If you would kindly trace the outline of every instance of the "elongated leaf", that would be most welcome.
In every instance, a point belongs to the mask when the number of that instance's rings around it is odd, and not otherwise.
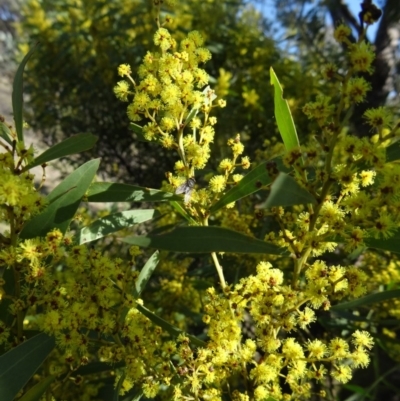
[[[65,233],[71,221],[75,214],[84,195],[92,181],[99,167],[100,159],[96,159],[85,163],[68,176],[48,195],[47,199],[50,204],[47,207],[42,213],[32,218],[23,228],[20,234],[20,238],[25,239],[46,235],[50,231],[55,228],[59,229],[63,233]]]
[[[128,237],[124,238],[123,241],[133,245],[135,245],[178,252],[203,253],[219,252],[242,253],[255,253],[276,254],[280,255],[285,254],[285,250],[273,244],[265,242],[226,228],[216,227],[179,227],[171,231],[160,235]]]
[[[121,389],[121,388],[126,376],[126,372],[124,371],[120,378],[116,387],[114,391],[113,400],[114,401],[119,401],[119,393]]]
[[[21,397],[18,401],[39,401],[41,397],[50,385],[56,378],[55,376],[51,375],[50,375],[38,383],[34,386]]]
[[[157,251],[152,254],[152,255],[148,260],[145,265],[142,269],[135,283],[135,285],[137,296],[140,296],[141,293],[144,289],[147,283],[158,264],[160,259],[159,258],[159,252]]]
[[[145,316],[151,320],[154,324],[162,328],[172,336],[177,338],[181,333],[188,337],[193,344],[202,347],[206,346],[205,342],[192,335],[188,334],[180,329],[172,325],[168,322],[158,316],[145,307],[139,304],[135,305],[139,311]]]
[[[99,219],[88,226],[81,229],[77,235],[77,240],[79,244],[81,244],[93,241],[123,229],[149,220],[159,215],[158,211],[151,209],[141,209],[137,210],[131,210],[115,213]]]
[[[299,142],[296,130],[289,106],[287,102],[283,97],[283,91],[279,81],[272,67],[270,69],[271,83],[274,87],[274,95],[275,117],[277,122],[278,128],[284,143],[286,150],[289,151],[299,146]]]
[[[4,122],[0,121],[0,137],[4,139],[11,147],[12,145],[12,137],[11,132],[9,128]]]
[[[183,207],[181,202],[173,201],[171,201],[170,204],[177,212],[191,224],[195,226],[196,222],[188,213]]]
[[[37,157],[36,157],[34,161],[25,167],[22,171],[25,171],[29,169],[47,162],[53,160],[73,154],[79,153],[87,150],[92,148],[99,138],[91,134],[79,134],[71,137],[61,142],[50,148]]]
[[[98,182],[91,185],[87,193],[87,200],[90,202],[152,202],[176,200],[181,200],[180,196],[170,193],[154,189],[124,184],[102,182]]]
[[[0,401],[13,401],[18,392],[22,389],[48,356],[55,346],[55,342],[53,338],[43,333],[35,336],[0,356]]]
[[[394,252],[392,253],[400,253],[400,230],[397,230],[391,237],[386,239],[382,239],[366,238],[364,242],[369,248],[378,249]]]
[[[13,112],[18,141],[23,142],[24,139],[23,134],[23,74],[25,66],[29,59],[32,55],[36,48],[37,43],[25,56],[19,66],[15,75],[13,83],[12,102]]]
[[[267,199],[259,208],[267,208],[277,206],[288,206],[300,204],[316,203],[316,199],[305,189],[298,184],[292,177],[284,173],[280,173],[271,186],[271,191]]]
[[[230,189],[211,207],[210,212],[214,212],[220,209],[230,203],[234,202],[260,190],[263,186],[267,185],[273,181],[268,174],[267,169],[267,162],[263,162],[245,176],[242,179],[238,184]]]
[[[149,142],[145,137],[143,132],[143,128],[140,126],[132,122],[129,125],[130,129],[134,132],[136,133],[137,137],[138,140],[142,142]]]
[[[364,297],[348,302],[343,303],[336,305],[331,308],[333,310],[338,310],[353,309],[358,307],[367,305],[380,302],[391,299],[396,298],[400,298],[400,288],[395,290],[391,290],[377,293],[368,295]]]

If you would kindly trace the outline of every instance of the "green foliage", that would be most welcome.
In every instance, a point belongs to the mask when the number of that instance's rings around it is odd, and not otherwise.
[[[14,128],[4,123],[1,130],[0,219],[7,229],[0,237],[0,399],[10,400],[121,400],[144,399],[240,401],[340,399],[345,390],[365,397],[395,371],[395,367],[378,374],[369,388],[353,373],[384,353],[396,363],[400,358],[398,335],[400,271],[398,252],[400,173],[395,146],[400,128],[385,108],[370,109],[363,116],[375,134],[369,139],[356,137],[346,124],[354,104],[362,101],[370,87],[361,75],[370,72],[373,53],[361,36],[356,44],[347,43],[350,30],[343,25],[336,28],[334,38],[351,46],[348,63],[330,74],[337,91],[335,100],[321,94],[301,110],[319,129],[314,139],[299,143],[289,106],[283,97],[278,75],[271,76],[275,91],[276,120],[286,150],[244,174],[251,165],[242,136],[231,132],[223,158],[217,158],[210,148],[218,141],[216,107],[226,106],[219,92],[214,93],[202,65],[211,55],[197,30],[176,38],[164,27],[172,22],[155,1],[155,48],[147,53],[135,77],[129,64],[121,64],[117,71],[126,81],[116,83],[114,90],[119,98],[128,102],[128,118],[135,122],[134,130],[174,160],[174,172],[162,171],[168,179],[161,190],[118,183],[94,182],[101,161],[97,158],[80,165],[45,198],[35,184],[30,168],[88,149],[96,143],[92,135],[79,135],[62,141],[38,156],[25,146],[21,126],[23,62],[16,77],[14,110],[18,110]],[[82,202],[112,202],[111,209],[103,205],[94,220],[79,208]],[[210,19],[226,15],[243,23],[256,16],[247,10],[240,17],[223,7]],[[131,202],[160,202],[156,209],[132,209]],[[190,22],[179,16],[182,27],[192,26],[199,3],[194,2]],[[48,32],[51,27],[37,3],[31,3]],[[67,34],[69,23],[62,12],[57,20]],[[69,16],[76,22],[82,10],[68,8]],[[248,106],[256,98],[251,90],[243,97]],[[105,14],[97,22],[111,23],[113,14]],[[149,256],[136,245],[158,249]],[[145,10],[145,4],[131,2],[130,6]],[[150,10],[140,15],[150,22]],[[77,43],[87,52],[85,39]],[[94,53],[101,62],[104,54]],[[257,26],[249,34],[259,34]],[[152,168],[163,169],[162,162]]]
[[[144,247],[148,247],[177,252],[202,253],[221,252],[250,253],[284,254],[284,251],[272,244],[249,237],[234,231],[218,227],[179,227],[165,234],[149,236],[143,236],[127,237],[123,240],[130,244]]]
[[[111,214],[105,217],[96,220],[91,224],[80,230],[77,234],[77,243],[81,244],[93,241],[106,236],[112,233],[123,230],[125,228],[129,228],[135,224],[139,224],[157,217],[157,211],[150,209],[142,209],[140,210],[130,210]]]
[[[77,211],[82,198],[86,192],[94,177],[100,163],[99,159],[88,162],[81,166],[64,179],[46,198],[48,205],[41,213],[33,217],[23,228],[19,236],[24,239],[34,238],[38,236],[44,236],[53,229],[57,228],[64,234],[67,230],[70,223]]]
[[[5,401],[13,401],[18,392],[22,389],[33,375],[39,368],[55,346],[55,340],[43,333],[40,333],[2,355],[0,357],[0,391],[1,399]],[[35,399],[33,398],[25,398],[28,399]]]
[[[145,142],[140,142],[141,134],[133,124],[128,122],[124,105],[116,101],[111,89],[115,83],[117,66],[124,61],[137,66],[152,45],[154,13],[151,9],[151,2],[141,0],[129,1],[121,0],[110,2],[103,0],[90,1],[60,0],[49,2],[30,1],[22,8],[23,18],[20,28],[20,38],[22,53],[27,51],[27,42],[40,41],[34,60],[29,63],[29,73],[26,77],[26,87],[29,94],[32,113],[28,117],[29,124],[42,134],[44,141],[51,146],[58,143],[60,139],[84,132],[92,132],[100,138],[94,154],[103,158],[101,169],[130,183],[144,183],[151,187],[158,187],[164,176],[162,172],[170,169],[173,158]],[[286,96],[296,99],[297,104],[302,105],[311,97],[315,80],[295,62],[283,58],[260,14],[240,0],[230,1],[186,1],[178,1],[174,9],[167,9],[173,19],[172,27],[176,29],[176,36],[181,39],[186,31],[197,29],[205,37],[206,45],[214,54],[212,61],[207,64],[207,71],[216,83],[217,94],[227,99],[227,108],[219,112],[219,134],[212,152],[216,157],[226,153],[226,140],[240,131],[250,152],[261,148],[266,137],[274,134],[276,130],[272,114],[267,112],[273,108],[273,98],[269,85],[269,66],[273,65],[285,88]],[[299,109],[294,107],[297,123],[306,122]],[[158,171],[152,171],[150,166],[155,160],[162,165]],[[137,155],[147,155],[138,159]]]
[[[23,171],[26,171],[32,168],[37,166],[59,158],[78,153],[91,149],[97,141],[97,137],[93,135],[89,134],[79,134],[71,137],[49,149],[44,152],[39,156],[35,158],[35,160],[25,167]]]
[[[12,100],[13,109],[15,125],[18,140],[22,143],[24,139],[23,132],[23,72],[26,64],[33,53],[35,49],[33,47],[25,56],[22,61],[16,73],[13,85]]]
[[[287,151],[290,151],[300,146],[296,130],[292,116],[289,107],[288,103],[283,97],[283,91],[280,83],[274,71],[271,66],[270,72],[271,78],[271,83],[274,87],[274,95],[275,115],[279,131]]]

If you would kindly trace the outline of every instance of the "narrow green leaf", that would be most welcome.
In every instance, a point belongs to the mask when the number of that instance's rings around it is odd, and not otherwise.
[[[391,290],[377,293],[368,295],[364,297],[348,302],[343,303],[333,306],[331,309],[335,311],[338,310],[353,309],[358,307],[367,305],[384,301],[390,299],[396,298],[400,298],[400,288],[395,290]]]
[[[48,388],[52,382],[56,379],[56,376],[50,375],[35,385],[21,397],[18,401],[39,401],[41,397]]]
[[[55,228],[59,229],[63,233],[65,233],[80,204],[81,200],[95,176],[99,166],[100,159],[96,159],[85,163],[68,176],[46,197],[49,204],[45,210],[40,214],[32,218],[23,228],[20,234],[20,239],[27,239],[39,236],[44,236],[50,231]]]
[[[12,102],[13,112],[18,141],[23,142],[24,139],[23,134],[23,74],[25,66],[29,59],[32,55],[36,48],[37,43],[25,56],[19,66],[15,75],[13,83]]]
[[[191,335],[172,325],[168,322],[158,316],[145,307],[139,304],[135,305],[139,311],[145,316],[151,320],[154,324],[160,327],[169,333],[172,337],[178,337],[181,333],[188,337],[193,344],[201,347],[205,347],[206,343],[196,337]]]
[[[137,224],[147,221],[159,216],[159,212],[152,209],[141,209],[137,210],[129,210],[116,213],[106,216],[95,221],[88,226],[81,229],[77,234],[77,242],[81,244],[93,241],[113,233],[131,226]]]
[[[0,356],[0,401],[13,401],[15,397],[18,393],[35,373],[53,349],[55,345],[55,340],[44,333],[35,336]]]
[[[138,298],[144,289],[147,283],[158,264],[160,259],[159,251],[155,251],[152,255],[148,260],[142,269],[135,283],[136,293]]]
[[[399,229],[389,238],[385,239],[381,239],[367,238],[364,241],[366,245],[370,248],[383,250],[388,251],[395,253],[400,253],[400,229]]]
[[[298,184],[292,177],[286,174],[281,172],[275,180],[271,186],[271,190],[269,195],[267,199],[263,204],[258,207],[263,208],[268,208],[276,206],[288,206],[302,204],[312,203],[316,203],[316,199],[305,189]]]
[[[286,254],[285,250],[273,244],[265,242],[226,228],[216,227],[207,227],[199,226],[197,227],[178,227],[173,230],[161,235],[154,235],[130,237],[123,238],[122,241],[134,245],[178,252],[201,253],[221,252],[240,253],[255,253],[276,254],[281,255]]]
[[[124,371],[120,378],[116,387],[114,391],[113,400],[114,401],[119,401],[119,393],[121,389],[121,388],[126,376],[126,372]]]
[[[29,169],[47,162],[53,160],[73,154],[79,153],[91,149],[99,138],[91,134],[79,134],[71,137],[63,141],[48,149],[40,155],[34,159],[34,161],[25,167],[24,167],[22,171],[30,170]]]
[[[273,181],[268,174],[267,167],[267,162],[263,162],[251,171],[245,176],[242,179],[237,185],[231,188],[210,208],[210,212],[212,213],[231,203],[243,198],[251,194],[260,190],[264,186],[269,184]]]
[[[124,184],[102,182],[98,182],[93,184],[88,188],[87,197],[88,202],[152,202],[176,200],[181,200],[181,196],[154,189]]]
[[[12,136],[11,132],[9,128],[4,122],[0,121],[0,137],[4,139],[11,147],[12,145]]]
[[[183,207],[181,202],[173,201],[171,201],[170,204],[177,212],[191,224],[195,226],[196,222],[188,213]]]
[[[131,122],[129,126],[132,131],[137,134],[137,139],[142,142],[149,142],[145,137],[143,131],[143,127],[140,126],[132,122]]]
[[[275,116],[280,134],[283,140],[286,150],[289,151],[299,146],[299,142],[296,130],[292,116],[289,106],[287,102],[283,97],[283,91],[279,81],[272,67],[270,69],[271,83],[274,87],[274,96]]]

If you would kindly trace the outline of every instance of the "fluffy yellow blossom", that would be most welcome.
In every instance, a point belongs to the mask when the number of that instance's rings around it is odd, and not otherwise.
[[[127,64],[121,64],[118,68],[118,75],[120,75],[122,77],[126,76],[131,74],[131,67]]]
[[[128,95],[131,93],[129,89],[129,83],[126,81],[119,81],[115,87],[114,88],[114,92],[118,99],[119,99],[122,101],[128,101]]]
[[[173,43],[172,39],[168,30],[164,28],[159,28],[155,34],[154,37],[154,44],[159,47],[164,51],[168,50],[169,48],[173,47]]]
[[[216,193],[221,192],[225,189],[226,184],[226,180],[224,176],[220,175],[215,175],[217,176],[212,177],[209,183],[209,186],[211,191]]]

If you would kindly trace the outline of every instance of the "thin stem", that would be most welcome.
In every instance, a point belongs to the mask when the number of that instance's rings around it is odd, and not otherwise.
[[[295,259],[295,267],[293,276],[292,281],[292,287],[294,290],[297,286],[297,283],[302,270],[304,265],[305,265],[309,256],[311,252],[311,247],[307,247],[302,253],[299,259]]]
[[[183,141],[183,129],[179,129],[177,134],[178,150],[179,155],[181,158],[186,168],[188,168],[187,162],[186,161],[184,148]]]
[[[226,283],[223,272],[223,268],[222,267],[219,263],[217,256],[215,252],[212,252],[211,255],[215,266],[218,274],[221,286],[222,290],[223,289],[226,287]]]

